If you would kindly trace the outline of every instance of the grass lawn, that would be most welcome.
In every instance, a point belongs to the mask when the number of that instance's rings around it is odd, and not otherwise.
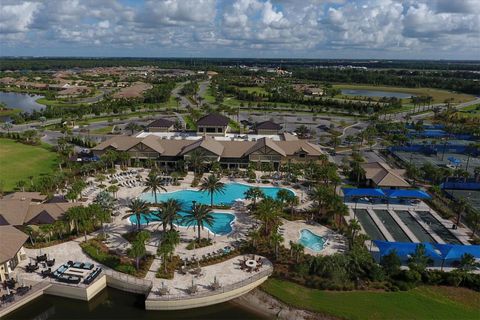
[[[426,96],[433,96],[433,103],[442,103],[449,98],[454,98],[454,103],[467,102],[476,98],[472,95],[460,93],[444,90],[428,88],[409,88],[397,87],[383,86],[361,85],[343,84],[334,85],[335,88],[344,89],[366,90],[385,91],[393,92],[408,93],[413,95]],[[402,99],[408,101],[410,99]]]
[[[474,104],[461,109],[457,112],[463,117],[472,118],[476,118],[480,117],[480,104]]]
[[[53,106],[58,107],[80,107],[86,104],[78,103],[69,103],[59,100],[49,100],[46,98],[40,98],[35,101],[40,104]]]
[[[247,91],[248,93],[252,93],[254,92],[258,94],[265,94],[266,92],[264,88],[256,86],[257,87],[236,87],[240,90]]]
[[[112,133],[113,127],[115,126],[104,126],[106,127],[99,128],[91,131],[91,133],[96,134],[107,134]]]
[[[56,163],[57,155],[53,152],[49,151],[48,146],[44,145],[40,146],[30,146],[8,139],[0,139],[0,180],[4,182],[4,191],[12,191],[16,185],[17,182],[21,180],[29,181],[29,176],[37,177],[42,174],[51,173],[56,167]]]
[[[290,282],[274,279],[270,279],[262,285],[263,290],[289,305],[319,313],[347,319],[479,319],[480,311],[480,293],[463,288],[437,287],[424,286],[405,292],[379,292],[353,291],[349,292],[333,291],[324,291],[306,288]]]

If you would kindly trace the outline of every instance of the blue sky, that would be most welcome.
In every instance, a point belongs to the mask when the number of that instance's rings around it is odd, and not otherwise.
[[[435,59],[480,59],[480,0],[227,0],[27,0],[0,0],[0,55],[43,56],[107,56],[182,57],[240,57],[324,58]]]

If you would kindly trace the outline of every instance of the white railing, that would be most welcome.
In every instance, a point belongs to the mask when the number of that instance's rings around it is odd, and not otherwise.
[[[250,277],[241,281],[231,284],[223,286],[215,290],[203,291],[193,294],[171,294],[159,295],[152,297],[150,297],[146,300],[159,301],[164,301],[183,300],[194,299],[202,297],[212,296],[232,291],[236,289],[244,287],[263,278],[267,277],[271,275],[273,271],[273,267],[269,265],[266,269],[256,273]]]
[[[123,273],[110,269],[106,269],[102,271],[106,274],[106,275],[124,283],[125,284],[131,284],[144,287],[145,289],[150,288],[154,285],[153,284],[152,281],[138,278],[127,274]]]

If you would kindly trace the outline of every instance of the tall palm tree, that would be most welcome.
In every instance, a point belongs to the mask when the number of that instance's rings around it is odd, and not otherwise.
[[[333,190],[323,185],[319,185],[313,189],[309,194],[309,198],[313,201],[312,208],[312,213],[311,220],[313,220],[313,215],[316,211],[320,217],[324,215],[327,211],[330,206],[331,202],[335,195]]]
[[[289,190],[285,189],[280,189],[277,193],[277,199],[283,204],[285,204],[286,203],[288,198],[291,194],[291,192]]]
[[[192,167],[195,174],[205,166],[205,161],[206,163],[207,159],[205,152],[201,150],[195,149],[197,150],[194,150],[190,153],[187,161],[190,166]]]
[[[162,221],[164,224],[164,232],[166,228],[166,224],[170,226],[170,230],[174,230],[174,222],[182,216],[178,215],[182,208],[182,202],[176,199],[170,198],[162,204]]]
[[[286,200],[286,204],[290,206],[290,215],[293,216],[295,209],[295,205],[296,207],[299,203],[299,198],[295,195],[291,193],[290,193],[287,198]]]
[[[271,234],[269,238],[271,243],[274,247],[275,253],[275,259],[278,260],[279,250],[280,245],[284,240],[283,236],[279,233],[277,232],[275,232]]]
[[[144,257],[147,253],[145,246],[145,242],[150,238],[150,233],[149,233],[145,231],[142,231],[138,233],[136,238],[134,242],[132,243],[132,247],[129,249],[127,253],[129,257],[134,258],[136,261],[136,268],[138,271],[140,264],[140,259]]]
[[[149,174],[145,182],[146,187],[143,192],[146,192],[151,191],[154,196],[155,204],[157,204],[158,203],[157,198],[157,192],[162,191],[160,190],[167,191],[165,187],[161,184],[161,179],[155,174]]]
[[[358,233],[361,229],[359,222],[355,219],[351,219],[349,224],[348,227],[348,236],[349,240],[350,248],[352,248],[355,242],[356,237]]]
[[[206,178],[204,178],[200,187],[200,191],[205,191],[209,193],[211,202],[209,206],[213,207],[213,202],[214,194],[219,193],[224,193],[225,186],[216,175],[212,174]]]
[[[141,219],[142,215],[146,214],[148,212],[149,208],[147,202],[143,200],[139,199],[133,199],[129,205],[129,208],[127,212],[128,214],[123,217],[123,219],[130,218],[128,217],[135,216],[136,220],[137,227],[137,231],[140,231]]]
[[[265,198],[265,195],[263,191],[258,187],[251,187],[244,193],[245,199],[253,200],[253,207],[256,207],[257,200],[260,198]]]
[[[200,231],[203,230],[205,225],[212,226],[214,221],[214,217],[211,213],[211,209],[207,206],[202,204],[193,204],[192,208],[184,218],[184,220],[188,226],[192,225],[197,228],[198,232],[198,241],[200,241],[201,235]]]
[[[270,235],[272,230],[279,224],[279,219],[280,209],[278,203],[273,199],[268,197],[260,201],[255,211],[255,215],[256,214],[263,225],[263,234],[266,236]]]

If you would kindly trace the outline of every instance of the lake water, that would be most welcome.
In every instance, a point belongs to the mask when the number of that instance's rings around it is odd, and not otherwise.
[[[54,296],[45,295],[37,299],[7,316],[4,320],[22,320],[47,319],[51,320],[62,319],[138,319],[146,320],[192,319],[268,319],[232,303],[228,302],[207,307],[187,310],[169,311],[146,311],[144,308],[144,302],[145,298],[141,295],[137,295],[120,291],[110,288],[106,288],[93,299],[88,302],[70,299]]]
[[[19,109],[23,112],[30,112],[34,110],[40,110],[46,107],[45,106],[36,102],[36,100],[44,97],[39,95],[31,95],[23,93],[9,92],[0,92],[0,102],[4,103],[8,108],[15,109]]]
[[[410,98],[414,94],[395,92],[384,91],[366,90],[365,90],[343,89],[340,91],[345,95],[355,96],[376,97],[386,97],[388,98],[393,97],[401,99]]]

